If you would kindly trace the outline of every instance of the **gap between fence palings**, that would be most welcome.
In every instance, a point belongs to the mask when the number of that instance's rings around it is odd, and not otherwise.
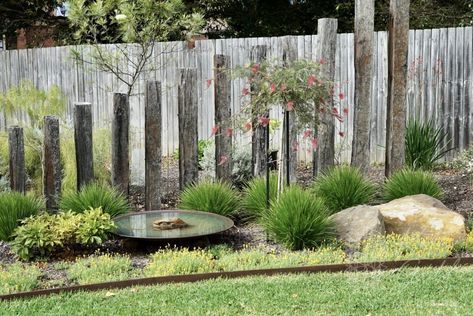
[[[429,267],[462,266],[473,265],[473,258],[467,258],[424,259],[414,260],[409,260],[378,262],[362,263],[337,264],[295,267],[267,269],[248,270],[225,272],[216,272],[197,274],[156,277],[126,280],[86,285],[81,285],[59,288],[47,289],[3,295],[0,296],[0,301],[34,297],[55,294],[82,291],[96,291],[108,289],[121,289],[136,286],[143,286],[172,283],[188,283],[220,278],[225,278],[229,279],[253,276],[269,276],[281,274],[310,273],[362,272],[376,271],[384,271],[406,267]]]

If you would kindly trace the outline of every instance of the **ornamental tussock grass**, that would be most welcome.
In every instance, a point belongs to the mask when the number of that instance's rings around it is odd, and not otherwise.
[[[365,179],[359,169],[348,166],[338,166],[331,169],[317,178],[312,189],[313,193],[318,197],[322,198],[330,211],[332,213],[354,206],[369,203],[373,198],[375,193],[375,189],[373,185],[369,180]]]
[[[10,240],[14,231],[19,226],[19,221],[28,217],[36,214],[45,207],[43,200],[32,195],[26,195],[16,192],[5,192],[0,194],[0,240],[6,241]]]
[[[214,213],[226,216],[232,216],[238,211],[239,205],[239,199],[236,193],[228,183],[220,181],[214,182],[209,180],[205,180],[199,183],[191,185],[184,189],[180,196],[180,202],[179,207],[183,209],[194,210]]]
[[[425,171],[419,170],[403,169],[393,174],[385,181],[383,192],[383,197],[385,201],[389,201],[406,196],[420,194],[425,194],[438,199],[442,199],[443,192],[431,173]]]
[[[248,184],[243,190],[242,205],[242,216],[244,219],[249,221],[254,220],[259,220],[266,209],[266,177],[259,177],[251,180]],[[277,174],[272,173],[270,176],[270,191],[269,189],[270,204],[276,200],[278,192],[277,191],[278,182],[277,178]]]
[[[101,208],[103,212],[109,214],[113,217],[129,212],[131,208],[125,196],[124,196],[115,189],[110,187],[101,185],[97,183],[92,183],[82,187],[80,191],[77,192],[71,191],[65,194],[60,201],[60,208],[65,211],[71,210],[76,213],[82,213],[92,208],[95,209]]]
[[[271,207],[268,211],[263,213],[262,223],[271,238],[283,244],[289,249],[296,250],[315,247],[320,245],[334,236],[334,223],[328,218],[329,212],[322,199],[315,197],[297,186],[291,186],[282,193],[277,201],[273,203]]]

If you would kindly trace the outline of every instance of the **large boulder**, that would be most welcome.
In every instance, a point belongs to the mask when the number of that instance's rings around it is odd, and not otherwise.
[[[408,196],[391,201],[388,203],[376,206],[381,212],[384,219],[386,233],[407,234],[418,233],[425,236],[440,238],[451,238],[457,241],[462,240],[466,237],[465,220],[463,216],[447,208],[443,203],[436,199],[427,195],[421,194],[418,195]]]
[[[364,205],[360,205],[358,206],[349,208],[341,211],[331,216],[331,219],[335,222],[337,234],[340,240],[341,240],[350,246],[357,247],[360,245],[361,241],[372,235],[377,234],[385,235],[385,227],[382,215],[379,210],[375,207]]]

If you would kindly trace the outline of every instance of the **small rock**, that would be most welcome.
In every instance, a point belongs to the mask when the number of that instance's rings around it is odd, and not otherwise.
[[[329,217],[335,222],[338,237],[348,245],[354,247],[358,247],[362,241],[372,235],[377,234],[385,235],[385,227],[383,218],[379,210],[375,207],[364,205],[361,205],[349,208],[341,211]]]
[[[451,238],[456,241],[464,240],[466,236],[465,223],[464,217],[460,214],[449,209],[440,201],[423,193],[418,195],[408,196],[398,199],[377,206],[384,218],[386,233],[407,234],[419,233],[425,237],[447,238]]]

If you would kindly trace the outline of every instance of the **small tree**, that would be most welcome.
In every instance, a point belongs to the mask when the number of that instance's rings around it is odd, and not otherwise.
[[[189,37],[197,33],[203,25],[203,18],[199,13],[185,14],[186,7],[181,0],[97,0],[93,1],[77,0],[69,0],[70,10],[68,16],[71,26],[74,30],[74,39],[79,43],[84,43],[92,45],[91,51],[87,54],[83,51],[73,49],[73,56],[76,61],[92,64],[99,70],[113,74],[126,88],[126,94],[131,95],[140,74],[156,69],[156,57],[153,53],[156,42],[178,37]],[[132,51],[120,43],[135,43]],[[109,46],[99,45],[105,43],[113,43],[116,49],[112,50]]]

